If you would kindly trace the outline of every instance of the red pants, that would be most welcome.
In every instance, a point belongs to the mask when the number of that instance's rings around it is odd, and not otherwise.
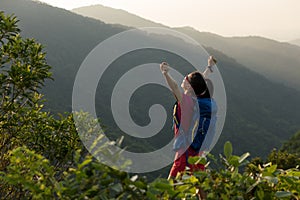
[[[193,165],[188,163],[187,155],[188,153],[188,157],[200,156],[199,155],[199,153],[194,151],[193,149],[189,148],[188,148],[187,152],[186,152],[179,156],[179,153],[177,152],[176,151],[175,160],[172,167],[170,171],[169,177],[176,177],[178,172],[183,172],[185,169],[185,167],[189,167],[192,173],[194,171],[199,171],[199,170],[203,171],[205,168],[203,164],[195,164]]]

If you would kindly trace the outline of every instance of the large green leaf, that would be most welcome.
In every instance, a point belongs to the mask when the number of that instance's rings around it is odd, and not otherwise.
[[[280,198],[291,197],[292,195],[292,193],[291,192],[283,191],[277,191],[275,194],[276,197]]]
[[[232,145],[229,141],[227,141],[224,146],[224,154],[226,157],[226,159],[229,159],[232,155],[233,150]]]

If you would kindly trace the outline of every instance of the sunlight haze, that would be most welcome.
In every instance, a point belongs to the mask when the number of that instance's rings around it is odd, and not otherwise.
[[[247,36],[252,35],[265,37],[281,41],[288,41],[300,38],[300,27],[299,23],[300,15],[300,0],[266,0],[262,1],[256,0],[244,0],[246,1],[230,0],[225,1],[213,0],[208,1],[198,0],[175,1],[165,0],[164,1],[158,0],[88,0],[41,0],[49,4],[70,10],[74,8],[91,5],[99,4],[113,8],[122,9],[139,16],[171,27],[190,26],[200,31],[212,32],[224,36]]]

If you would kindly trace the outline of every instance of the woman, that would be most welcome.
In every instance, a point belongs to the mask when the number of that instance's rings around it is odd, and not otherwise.
[[[169,87],[173,93],[176,99],[175,113],[175,123],[174,127],[175,141],[180,138],[179,135],[181,129],[184,132],[188,132],[190,128],[191,124],[190,123],[193,117],[194,105],[198,102],[200,110],[205,103],[204,99],[210,99],[210,91],[206,83],[205,76],[212,72],[212,67],[216,61],[211,55],[208,59],[208,66],[206,70],[202,73],[196,71],[189,74],[184,78],[181,84],[181,88],[184,90],[181,92],[179,87],[173,78],[169,74],[169,65],[165,62],[161,63],[160,67],[161,71],[164,76]],[[176,149],[175,159],[168,178],[175,178],[179,172],[183,172],[187,165],[191,171],[198,170],[204,170],[204,166],[201,164],[191,165],[187,162],[188,158],[199,155],[199,148],[195,149],[192,145],[186,148]],[[201,142],[203,142],[206,133],[209,126],[209,123],[204,133],[199,137],[203,137]],[[195,97],[197,97],[198,101],[194,101]],[[177,125],[180,124],[180,127]]]

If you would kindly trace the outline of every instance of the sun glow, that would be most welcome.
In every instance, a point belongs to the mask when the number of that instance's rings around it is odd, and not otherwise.
[[[188,0],[184,1],[164,0],[165,1],[157,0],[93,0],[40,0],[54,6],[64,8],[70,10],[74,8],[91,5],[99,4],[113,8],[122,9],[147,19],[173,27],[182,26],[191,26],[201,31],[206,31],[215,33],[224,36],[240,36],[257,35],[281,41],[288,41],[296,38],[300,38],[300,27],[298,21],[300,17],[299,8],[300,10],[300,0],[294,0],[279,1],[267,0],[262,1],[258,0],[244,0],[246,1],[232,0],[223,1],[215,0]]]

